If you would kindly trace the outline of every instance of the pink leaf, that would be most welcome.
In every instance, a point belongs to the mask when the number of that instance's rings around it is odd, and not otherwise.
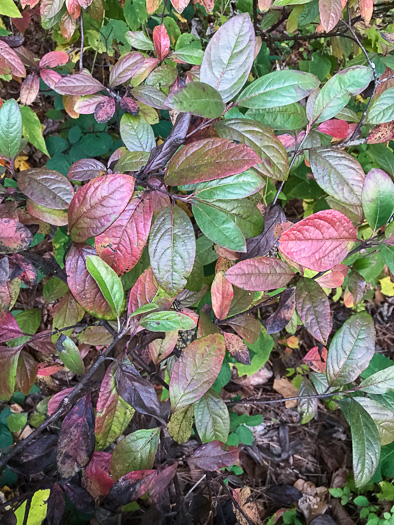
[[[177,343],[178,339],[178,330],[173,332],[167,332],[164,339],[157,339],[148,345],[149,354],[154,364],[157,365],[167,357],[171,354]]]
[[[64,77],[57,83],[55,87],[55,91],[63,95],[89,95],[94,94],[104,89],[104,86],[97,80],[93,77],[85,70],[81,72],[71,75]]]
[[[374,4],[373,0],[359,0],[359,5],[361,17],[362,17],[367,25],[369,24],[372,17],[373,11],[373,4]]]
[[[348,267],[342,264],[338,264],[329,272],[317,279],[317,281],[322,287],[329,288],[337,288],[341,287],[348,272]]]
[[[91,95],[81,97],[76,103],[74,107],[75,111],[81,114],[90,114],[94,113],[96,109],[99,104],[106,101],[109,97],[102,95],[97,94]]]
[[[55,86],[61,79],[62,78],[60,74],[55,71],[48,69],[41,69],[40,72],[41,79],[45,82],[48,86],[49,87],[54,90]]]
[[[150,230],[152,217],[152,204],[148,194],[142,198],[134,197],[128,204],[125,209],[116,221],[102,234],[95,238],[96,249],[99,256],[116,271],[119,276],[131,270],[136,265],[142,254],[144,248],[147,242]]]
[[[39,76],[35,73],[30,73],[23,82],[21,87],[20,94],[21,103],[25,105],[29,105],[33,103],[37,96],[39,91]]]
[[[248,348],[241,338],[237,335],[232,333],[222,332],[225,339],[226,348],[229,353],[236,359],[241,363],[245,365],[251,365],[250,353]]]
[[[0,254],[20,252],[27,248],[31,244],[33,237],[29,230],[18,221],[4,217],[0,219]]]
[[[162,62],[168,53],[170,48],[170,39],[165,26],[162,24],[154,27],[153,33],[153,40],[156,53],[159,60]]]
[[[242,261],[234,265],[226,272],[225,277],[234,285],[240,288],[252,291],[267,291],[283,287],[290,281],[294,274],[290,267],[285,262],[275,258],[269,257],[257,257]]]
[[[135,52],[130,52],[125,55],[115,64],[111,70],[110,74],[109,83],[110,87],[114,87],[124,83],[130,79],[142,66],[144,62],[144,58],[141,53]]]
[[[39,363],[38,365],[37,376],[46,376],[44,377],[50,376],[64,369],[62,365],[56,365],[58,364],[48,366],[47,367],[45,363]]]
[[[136,117],[139,113],[139,106],[137,102],[133,99],[130,97],[123,97],[120,101],[119,105],[122,110]]]
[[[87,181],[93,178],[99,177],[107,173],[105,166],[100,162],[94,159],[82,159],[72,164],[67,175],[70,179],[78,181]]]
[[[328,32],[332,30],[336,26],[338,22],[341,17],[342,11],[342,4],[341,0],[319,0],[319,11],[320,15],[321,23],[325,31]]]
[[[215,277],[211,287],[212,307],[216,317],[220,320],[224,320],[229,311],[232,299],[233,299],[233,290],[232,286],[228,280],[224,276],[224,272],[218,272]]]
[[[48,416],[49,416],[56,412],[64,398],[66,397],[72,392],[73,388],[67,388],[53,395],[49,401],[48,406]]]
[[[8,312],[0,311],[0,343],[2,343],[24,335],[19,326],[17,322],[12,314]]]
[[[101,498],[108,494],[114,484],[114,481],[110,474],[111,453],[105,452],[95,451],[89,464],[83,474],[82,483],[83,487],[90,493],[97,502],[101,500]]]
[[[53,68],[57,67],[61,65],[67,64],[68,60],[68,54],[62,51],[53,51],[45,54],[41,59],[39,63],[39,67],[42,68],[46,67]]]
[[[151,268],[147,268],[138,278],[135,284],[132,288],[130,292],[129,300],[128,305],[128,315],[130,315],[141,306],[151,303],[156,294],[158,290],[158,285]]]
[[[302,220],[291,227],[283,233],[280,239],[279,250],[292,261],[317,272],[331,269],[342,261],[347,255],[351,247],[357,238],[357,233],[351,221],[343,214],[335,210],[325,210],[316,213]]]
[[[66,0],[66,5],[69,16],[70,15],[75,19],[77,19],[80,15],[81,11],[81,7],[78,1],[79,0]]]
[[[26,77],[26,70],[21,60],[13,49],[5,42],[0,40],[0,74],[8,74],[10,71],[14,76],[21,77]]]
[[[182,13],[184,10],[188,5],[190,0],[171,0],[171,3],[175,9],[178,13]]]
[[[74,194],[73,187],[66,177],[56,171],[43,168],[31,168],[18,173],[18,185],[21,191],[27,195],[31,199],[38,204],[45,207],[57,210],[63,210],[67,208],[71,202]]]
[[[98,123],[105,123],[109,121],[113,116],[115,112],[116,106],[115,99],[108,97],[104,97],[104,99],[96,105],[94,112],[94,117]]]
[[[315,346],[307,353],[303,359],[303,362],[309,366],[313,371],[320,373],[325,373],[326,369],[327,353],[327,349],[324,347],[322,347],[320,352],[318,346]]]
[[[68,209],[69,219],[69,229],[72,240],[76,242],[82,242],[105,231],[121,214],[132,196],[134,187],[134,178],[130,176],[121,174],[109,175],[93,179],[77,191],[72,200]]]
[[[337,119],[331,119],[320,124],[317,129],[321,132],[328,135],[332,136],[334,138],[341,139],[345,139],[348,135],[349,129],[349,125],[346,121]]]
[[[219,441],[212,441],[212,442],[205,444],[198,448],[188,460],[189,464],[193,467],[212,472],[232,465],[238,461],[239,457],[239,450],[235,447],[226,445]]]
[[[18,276],[21,281],[28,286],[32,286],[36,284],[37,280],[37,272],[35,268],[32,263],[20,254],[13,254],[10,258],[10,268],[11,264],[15,264],[19,266],[23,271]]]

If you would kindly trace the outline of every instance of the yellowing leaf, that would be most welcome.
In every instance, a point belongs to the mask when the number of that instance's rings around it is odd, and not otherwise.
[[[392,297],[394,296],[394,283],[390,281],[390,277],[386,277],[380,280],[381,288],[382,293],[387,296]]]

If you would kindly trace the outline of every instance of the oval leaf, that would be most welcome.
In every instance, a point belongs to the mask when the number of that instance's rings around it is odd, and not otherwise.
[[[29,230],[23,225],[15,220],[3,217],[2,219],[0,216],[0,254],[19,252],[25,250],[31,243],[33,239],[33,236]]]
[[[390,176],[380,169],[371,169],[367,176],[362,191],[362,204],[365,217],[372,229],[374,230],[378,229],[386,223],[392,215],[394,208],[394,184]]]
[[[187,84],[178,91],[169,95],[165,102],[165,105],[170,108],[182,112],[190,112],[196,115],[207,118],[217,118],[222,114],[225,108],[220,93],[208,84],[201,82],[195,81]]]
[[[190,317],[179,312],[171,311],[164,311],[160,312],[155,312],[147,315],[142,319],[140,321],[140,325],[149,330],[155,332],[170,332],[176,330],[190,330],[196,327],[195,321]]]
[[[230,426],[230,419],[228,410],[226,405],[217,393],[211,389],[197,402],[194,405],[194,415],[197,431],[203,444],[217,440],[223,442],[227,442]]]
[[[258,257],[251,259],[245,260],[238,263],[233,266],[226,272],[225,276],[230,283],[242,289],[253,291],[267,291],[283,287],[290,281],[294,274],[290,267],[283,261],[279,259],[268,257]]]
[[[124,309],[125,301],[124,291],[122,282],[113,269],[99,257],[95,255],[88,255],[86,259],[86,265],[87,269],[98,285],[103,295],[111,307],[111,308],[118,318]]]
[[[74,195],[73,187],[66,177],[56,171],[39,168],[38,169],[33,168],[18,173],[18,185],[22,192],[26,194],[29,198],[38,204],[45,207],[58,210],[67,209]]]
[[[312,279],[303,278],[299,280],[296,287],[296,305],[298,314],[305,327],[312,336],[322,343],[326,344],[332,329],[331,313],[329,301],[326,294],[318,283]]]

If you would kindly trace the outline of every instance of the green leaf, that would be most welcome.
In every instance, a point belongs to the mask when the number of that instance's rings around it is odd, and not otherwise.
[[[373,169],[369,171],[365,181],[362,192],[362,204],[365,217],[367,221],[373,230],[378,229],[386,223],[392,215],[394,208],[394,184],[390,176],[380,169]]]
[[[389,366],[389,367],[379,371],[371,375],[362,381],[359,386],[360,390],[369,394],[384,394],[390,391],[394,391],[394,366]]]
[[[371,124],[379,124],[394,121],[394,87],[390,87],[384,91],[373,101],[367,114],[366,123]]]
[[[196,327],[196,325],[192,318],[179,312],[171,311],[162,311],[149,314],[140,320],[140,325],[149,330],[154,332],[157,331],[161,331],[168,332],[176,330],[190,330]]]
[[[392,273],[394,273],[394,246],[381,243],[379,246],[380,252],[385,262]]]
[[[289,165],[287,153],[283,145],[270,129],[264,127],[256,121],[243,118],[236,118],[232,119],[227,119],[216,124],[215,126],[219,136],[243,143],[252,148],[255,153],[262,159],[262,162],[253,166],[253,169],[263,176],[267,176],[277,180],[286,180],[288,175]]]
[[[31,499],[30,506],[31,507],[27,508],[27,501],[25,501],[19,506],[15,512],[15,516],[17,520],[17,525],[37,525],[43,523],[47,515],[47,509],[48,501],[50,493],[50,489],[46,489],[44,490],[39,490],[34,493]],[[28,512],[28,515],[26,519],[26,512]]]
[[[375,472],[379,462],[381,446],[379,434],[376,426],[373,420],[366,410],[358,403],[353,399],[347,399],[340,402],[340,407],[351,428],[353,461],[353,469],[356,487],[360,487],[366,484],[372,477]]]
[[[149,303],[138,308],[132,313],[131,313],[129,317],[133,317],[137,315],[139,315],[153,311],[158,309],[159,307],[157,304],[153,303]]]
[[[120,158],[117,162],[115,166],[115,170],[122,173],[128,171],[137,171],[147,164],[149,157],[149,153],[142,151],[134,151],[132,152],[128,152]]]
[[[263,76],[255,81],[242,91],[237,100],[237,104],[243,107],[258,109],[262,109],[276,107],[285,106],[303,99],[319,86],[320,82],[317,77],[311,74],[293,70],[282,70],[273,72]]]
[[[234,366],[237,369],[239,378],[244,375],[248,377],[250,376],[262,368],[269,358],[274,345],[274,342],[272,337],[266,333],[265,329],[264,329],[255,343],[251,344],[247,344],[248,348],[253,352],[250,365],[246,365],[239,363],[235,363]]]
[[[0,110],[0,120],[1,124],[0,129],[0,154],[8,159],[13,160],[18,154],[20,150],[22,133],[22,119],[20,109],[17,103],[13,98],[4,103]]]
[[[0,401],[8,402],[14,392],[19,355],[22,349],[0,347]]]
[[[313,110],[313,120],[318,123],[328,120],[336,116],[347,104],[352,96],[358,95],[368,86],[372,79],[372,73],[370,68],[366,66],[353,66],[343,70],[332,77],[328,81],[321,90],[316,99]]]
[[[207,118],[217,118],[222,114],[225,108],[220,93],[208,84],[201,82],[196,81],[188,83],[178,91],[169,95],[165,102],[165,105],[170,108],[182,112],[190,112],[196,115]]]
[[[217,440],[225,443],[227,442],[230,426],[230,422],[229,413],[226,405],[219,395],[214,390],[210,389],[199,401],[194,404],[194,414],[197,431],[202,442],[202,443],[206,443]]]
[[[167,426],[168,433],[177,443],[181,444],[186,443],[189,439],[191,435],[193,422],[193,404],[185,407],[178,409],[172,414],[169,422]]]
[[[175,205],[165,207],[158,215],[151,229],[149,244],[149,254],[153,273],[163,289],[174,297],[186,285],[187,279],[193,268],[196,251],[195,236],[193,226],[190,219],[185,212],[179,207]]]
[[[111,462],[111,474],[115,481],[127,473],[138,470],[146,470],[152,468],[159,442],[160,428],[144,429],[135,431],[124,438],[117,444],[112,455]]]
[[[20,328],[23,332],[27,334],[34,335],[37,331],[40,325],[42,317],[41,312],[38,308],[33,308],[22,311],[16,314],[15,318]],[[7,346],[16,347],[23,344],[27,342],[31,338],[28,336],[22,336],[7,342]]]
[[[304,399],[298,399],[298,410],[302,415],[301,424],[305,424],[312,420],[316,416],[317,412],[317,398],[311,398]],[[316,395],[316,391],[314,388],[312,383],[306,378],[304,378],[300,386],[298,393],[299,396],[307,396]]]
[[[336,333],[331,342],[329,349],[327,361],[327,378],[330,385],[339,386],[352,382],[367,368],[375,350],[375,330],[373,320],[371,316],[365,312],[361,312],[350,317]]]
[[[245,252],[246,248],[245,238],[238,226],[234,222],[229,214],[224,212],[220,209],[201,202],[195,202],[192,207],[194,217],[199,227],[206,237],[213,241],[214,243],[234,251]]]
[[[85,375],[85,367],[78,348],[76,344],[66,335],[62,334],[56,342],[56,346],[60,360],[64,363],[65,366],[75,374],[81,375]]]
[[[152,128],[143,117],[142,115],[133,116],[127,113],[121,118],[120,125],[120,132],[121,138],[127,148],[131,152],[135,151],[142,152],[149,152],[156,146],[154,132]]]
[[[249,118],[257,121],[264,126],[266,126],[276,130],[290,131],[302,129],[308,122],[305,108],[298,103],[295,103],[283,106],[261,109],[248,109],[245,116]]]
[[[27,422],[27,414],[26,412],[23,412],[19,413],[14,413],[8,416],[7,419],[7,424],[10,431],[14,433],[18,432],[23,429]]]
[[[354,397],[353,399],[357,401],[369,414],[377,427],[380,437],[381,445],[386,445],[394,441],[394,412],[382,404],[375,400],[370,399],[366,397]]]
[[[46,302],[53,302],[59,299],[65,295],[69,290],[67,283],[57,277],[52,277],[43,285],[43,296]]]
[[[12,0],[0,0],[0,15],[4,15],[8,17],[17,18],[22,18],[22,16],[18,8]]]
[[[93,277],[100,289],[104,297],[117,317],[119,317],[123,310],[125,305],[125,297],[122,282],[113,269],[99,257],[94,255],[88,255],[86,258],[86,266],[88,271]]]
[[[252,170],[248,170],[243,173],[227,177],[223,179],[199,183],[193,192],[200,200],[205,201],[227,200],[242,199],[256,193],[264,186],[264,182],[262,178]]]
[[[44,153],[49,156],[47,148],[42,132],[42,126],[40,121],[33,109],[27,106],[21,106],[20,109],[22,117],[22,124],[23,136],[26,137],[31,144]]]
[[[181,60],[189,64],[196,65],[201,65],[203,59],[204,53],[201,49],[189,47],[181,48],[177,47],[174,53],[172,53],[171,57]],[[185,32],[182,36],[186,36]]]

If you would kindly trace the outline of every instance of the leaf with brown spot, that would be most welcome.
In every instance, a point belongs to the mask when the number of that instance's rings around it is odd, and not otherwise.
[[[33,239],[33,237],[29,230],[19,222],[12,219],[6,218],[0,218],[0,254],[17,252],[25,250],[31,243]]]
[[[234,329],[241,338],[246,340],[248,343],[252,344],[256,342],[260,335],[261,331],[261,324],[253,315],[249,314],[242,314],[232,318],[225,322]]]
[[[241,338],[237,335],[232,333],[222,332],[225,339],[226,348],[229,353],[236,359],[241,363],[245,365],[251,365],[250,353],[248,348]]]
[[[272,334],[277,333],[284,329],[290,321],[293,315],[295,308],[295,288],[293,287],[288,289],[281,293],[277,310],[268,318],[265,324],[268,334]]]
[[[231,284],[224,276],[224,272],[221,271],[216,274],[213,282],[211,288],[212,303],[212,307],[216,317],[220,320],[224,320],[229,311],[233,297],[233,288]]]

